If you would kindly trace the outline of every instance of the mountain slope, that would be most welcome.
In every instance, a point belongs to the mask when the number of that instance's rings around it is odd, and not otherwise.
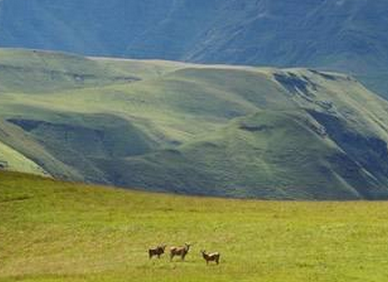
[[[262,0],[209,0],[205,1],[175,0],[160,1],[154,0],[135,1],[122,0],[106,1],[96,4],[94,0],[69,1],[65,3],[49,0],[3,0],[0,4],[0,47],[17,47],[61,50],[91,55],[116,56],[138,58],[153,58],[213,63],[264,65],[283,67],[313,67],[346,72],[356,76],[374,90],[387,97],[388,57],[388,37],[385,28],[388,24],[388,7],[385,0],[331,0],[319,1],[295,0],[291,1],[281,0],[272,1]]]
[[[3,50],[1,54],[10,54],[0,63],[7,67],[26,60],[27,67],[20,66],[20,72],[42,73],[30,77],[26,88],[16,84],[18,75],[0,81],[6,91],[1,94],[0,117],[4,120],[3,127],[8,128],[9,134],[0,134],[0,141],[34,162],[51,175],[58,178],[179,193],[239,197],[256,197],[272,199],[385,199],[388,195],[388,127],[388,103],[371,92],[354,79],[346,75],[307,69],[283,69],[187,64],[163,61],[146,61],[87,58],[72,55],[20,50]],[[61,64],[63,73],[74,72],[71,79],[50,75],[59,59],[67,63]],[[78,83],[77,76],[90,77],[94,72],[103,78],[97,82]],[[114,74],[138,79],[111,80]],[[30,57],[47,63],[29,65]]]
[[[320,130],[309,117],[285,113],[263,112],[234,122],[229,126],[216,134],[197,142],[182,146],[175,150],[169,150],[122,162],[109,166],[118,170],[119,165],[129,172],[123,177],[127,182],[140,187],[155,187],[165,191],[173,190],[175,192],[190,194],[219,195],[235,197],[256,197],[268,199],[341,199],[374,198],[385,197],[386,193],[383,184],[345,153],[330,138],[324,138],[315,132]]]
[[[45,171],[37,165],[23,155],[6,145],[0,142],[0,169],[4,169],[17,171],[34,174],[41,175],[45,175]]]
[[[75,172],[72,168],[59,161],[52,155],[36,140],[30,136],[25,131],[9,122],[0,120],[0,163],[2,163],[1,169],[10,170],[47,176],[51,176],[63,179],[76,180],[80,181],[84,178]],[[49,175],[48,171],[52,172]]]

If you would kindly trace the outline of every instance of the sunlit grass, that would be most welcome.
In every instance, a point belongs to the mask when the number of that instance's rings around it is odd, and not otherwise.
[[[57,182],[23,175],[1,173],[0,181],[0,281],[201,281],[305,281],[385,281],[388,271],[388,203],[349,202],[345,203],[323,202],[272,202],[195,198],[127,191]],[[185,262],[175,261],[170,263],[167,254],[160,259],[148,260],[147,248],[162,243],[170,245],[182,244],[190,241],[194,245]],[[222,257],[220,266],[207,266],[199,253],[201,249],[220,252]]]

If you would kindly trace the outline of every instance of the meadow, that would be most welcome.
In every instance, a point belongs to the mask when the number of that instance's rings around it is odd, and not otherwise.
[[[46,282],[51,281],[81,282],[92,281],[271,281],[363,281],[385,281],[388,274],[388,202],[284,202],[244,200],[177,196],[62,182],[23,174],[0,172],[0,281]],[[148,260],[147,248],[158,244],[179,245],[189,241],[193,246],[184,262],[177,260],[170,262],[166,254],[160,259]],[[200,255],[200,249],[221,252],[221,265],[207,265]]]

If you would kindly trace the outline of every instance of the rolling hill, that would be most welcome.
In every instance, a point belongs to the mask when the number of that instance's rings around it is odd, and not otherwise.
[[[388,6],[385,0],[329,0],[319,1],[297,0],[205,0],[167,0],[162,3],[157,0],[113,0],[109,1],[79,0],[64,1],[52,0],[2,0],[0,4],[0,46],[59,50],[90,55],[178,60],[206,63],[221,63],[251,65],[267,65],[281,67],[311,67],[350,73],[363,81],[368,87],[388,98],[388,37],[386,31],[388,23]]]
[[[387,202],[350,202],[346,203],[330,202],[270,202],[181,197],[67,183],[20,174],[0,172],[0,281],[44,282],[48,281],[67,282],[110,281],[183,281],[193,282],[204,280],[213,282],[230,281],[261,281],[280,282],[309,281],[313,279],[320,282],[337,281],[385,281],[388,274],[386,266],[387,243]],[[193,245],[184,263],[179,261],[169,262],[168,255],[149,261],[147,251],[149,247],[163,243],[169,245],[182,244],[189,240]],[[202,248],[222,253],[220,266],[207,266],[199,253]]]
[[[264,199],[315,199],[319,200],[340,199],[386,199],[388,195],[388,128],[388,103],[371,92],[353,78],[342,74],[318,71],[313,69],[283,69],[191,64],[168,61],[125,60],[106,58],[90,58],[61,53],[8,49],[2,49],[0,53],[0,135],[1,149],[0,161],[10,163],[11,169],[49,175],[59,179],[97,183],[175,193],[235,197],[256,197]]]

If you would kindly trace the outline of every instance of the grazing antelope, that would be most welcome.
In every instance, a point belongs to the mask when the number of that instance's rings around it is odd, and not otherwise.
[[[153,256],[157,256],[159,259],[161,255],[164,254],[166,246],[167,245],[161,245],[159,246],[155,247],[157,248],[152,248],[148,250],[149,255],[149,259],[152,259]]]
[[[185,243],[185,246],[181,247],[171,247],[170,250],[170,261],[172,261],[175,255],[176,256],[180,256],[182,260],[182,262],[185,258],[185,257],[189,251],[191,245],[187,243]]]
[[[211,253],[207,254],[205,250],[201,251],[202,254],[204,259],[205,259],[207,264],[209,264],[209,261],[213,261],[216,262],[217,266],[219,264],[220,254],[221,253],[215,252],[216,253]]]

